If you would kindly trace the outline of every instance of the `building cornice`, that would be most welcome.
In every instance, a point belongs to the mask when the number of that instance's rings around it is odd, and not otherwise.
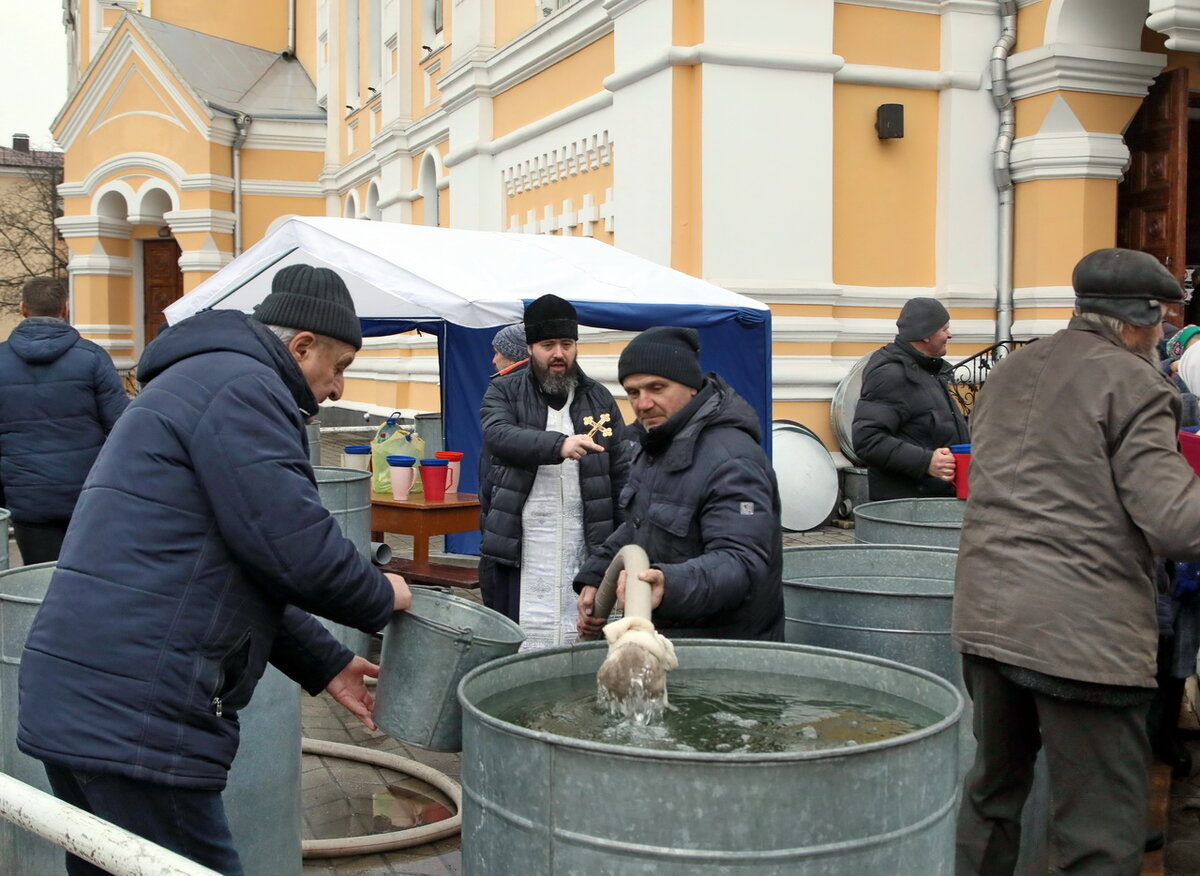
[[[1200,0],[1150,0],[1146,26],[1152,30],[1167,35],[1165,47],[1170,50],[1189,52],[1200,52]]]
[[[68,272],[73,275],[132,276],[133,270],[132,260],[125,257],[111,256],[100,254],[83,254],[72,256],[68,263]]]
[[[241,186],[243,195],[323,198],[326,193],[324,187],[316,182],[307,182],[287,180],[252,179],[243,179]]]
[[[226,234],[232,234],[236,223],[235,213],[226,211],[200,209],[167,211],[162,218],[167,222],[174,233],[204,232]]]
[[[178,261],[180,271],[185,273],[196,272],[216,272],[230,263],[233,259],[232,253],[205,249],[183,252]]]
[[[1011,178],[1016,183],[1045,179],[1089,178],[1093,179],[1122,180],[1130,159],[1130,152],[1121,135],[1091,132],[1075,133],[1045,133],[1016,139],[1013,143],[1010,162]]]
[[[66,216],[57,218],[54,223],[60,234],[65,238],[79,238],[100,237],[120,239],[129,239],[131,235],[131,225],[125,220],[102,216],[91,215],[87,216]]]
[[[1009,60],[1010,88],[1013,98],[1018,99],[1059,90],[1092,92],[1144,98],[1150,84],[1166,63],[1166,55],[1096,46],[1086,46],[1055,43],[1034,48],[1011,56]]]

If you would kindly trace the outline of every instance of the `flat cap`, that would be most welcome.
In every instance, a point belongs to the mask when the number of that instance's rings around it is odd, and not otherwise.
[[[1161,318],[1160,303],[1183,301],[1184,293],[1179,281],[1154,256],[1141,251],[1117,248],[1095,250],[1081,259],[1073,270],[1072,283],[1080,310],[1107,314],[1135,325],[1155,325]]]

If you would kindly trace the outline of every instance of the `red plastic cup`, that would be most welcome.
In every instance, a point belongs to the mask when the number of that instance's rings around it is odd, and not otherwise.
[[[950,450],[955,459],[955,472],[953,482],[957,498],[968,499],[969,489],[968,479],[971,460],[970,444],[949,446]]]
[[[445,490],[446,493],[457,493],[459,490],[461,467],[461,461],[464,455],[462,452],[450,451],[439,451],[434,454],[434,458],[447,460],[448,471]]]
[[[420,470],[426,501],[440,502],[444,500],[446,492],[446,484],[448,472],[447,461],[438,459],[426,459],[421,461]]]

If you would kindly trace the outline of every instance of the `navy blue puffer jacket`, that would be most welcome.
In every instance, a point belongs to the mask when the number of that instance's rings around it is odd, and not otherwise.
[[[153,783],[220,790],[238,745],[238,710],[247,703],[268,660],[312,693],[319,692],[352,658],[307,611],[372,632],[392,617],[393,588],[341,532],[321,503],[305,445],[304,417],[316,411],[316,401],[288,350],[260,324],[235,310],[201,313],[167,330],[144,352],[139,376],[145,388],[121,416],[84,486],[50,589],[29,634],[20,669],[19,748],[42,760],[75,769],[119,774]]]
[[[32,317],[17,325],[6,343],[0,343],[0,487],[0,493],[16,521],[38,523],[70,519],[84,481],[109,432],[129,401],[109,355],[60,318]]]

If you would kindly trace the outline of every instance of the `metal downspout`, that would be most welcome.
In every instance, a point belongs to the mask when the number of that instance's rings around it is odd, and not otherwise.
[[[296,53],[296,0],[289,0],[288,5],[287,46],[284,53],[287,58],[294,58]]]
[[[243,212],[242,195],[241,150],[243,145],[247,138],[252,118],[244,113],[240,113],[233,118],[237,134],[232,144],[232,162],[234,213],[234,225],[233,254],[235,258],[242,253],[243,228],[242,216]]]
[[[999,112],[999,127],[993,153],[993,175],[998,194],[998,220],[997,253],[998,260],[995,339],[998,343],[1012,339],[1014,300],[1013,270],[1014,232],[1014,188],[1010,171],[1010,157],[1015,131],[1015,111],[1009,91],[1007,61],[1016,40],[1016,0],[999,0],[998,9],[1001,19],[1001,34],[993,49],[990,64],[992,99]]]

